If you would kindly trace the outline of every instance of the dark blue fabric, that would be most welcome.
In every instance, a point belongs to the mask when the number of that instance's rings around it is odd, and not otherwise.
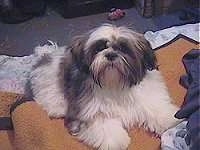
[[[199,150],[200,148],[200,76],[199,72],[200,68],[200,50],[196,49],[191,50],[191,51],[184,55],[183,59],[183,63],[185,67],[186,71],[186,75],[183,75],[180,80],[180,84],[187,89],[187,91],[184,102],[182,107],[175,115],[176,118],[180,119],[187,118],[188,120],[187,126],[187,131],[188,133],[185,139],[191,150]]]

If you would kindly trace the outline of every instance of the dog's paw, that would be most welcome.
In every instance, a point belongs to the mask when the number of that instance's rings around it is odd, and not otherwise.
[[[175,126],[183,120],[176,119],[174,116],[175,114],[179,109],[178,107],[171,103],[160,103],[160,106],[155,108],[158,108],[154,110],[149,110],[149,112],[146,120],[145,127],[150,130],[150,131],[155,133],[159,135],[160,135],[165,131],[170,128],[174,127]]]
[[[111,119],[96,119],[91,125],[87,124],[87,128],[81,129],[81,131],[78,136],[79,139],[89,145],[99,150],[125,150],[127,149],[130,142],[130,137],[129,137],[127,132],[123,127],[120,121],[119,120]]]
[[[161,118],[158,120],[154,120],[152,119],[151,123],[148,124],[148,128],[151,129],[149,130],[159,135],[163,135],[161,134],[170,128],[174,127],[175,126],[181,122],[183,120],[177,119],[173,116],[172,115],[170,116],[167,117],[167,115],[165,118]]]
[[[54,118],[60,118],[65,116],[67,111],[67,107],[61,106],[57,105],[59,106],[45,108],[45,109],[47,112],[49,117]]]
[[[166,121],[160,122],[160,127],[159,125],[156,129],[156,133],[160,135],[164,133],[162,132],[164,132],[170,128],[174,127],[182,121],[183,120],[177,119],[174,117],[170,117],[172,118],[168,118]]]
[[[72,121],[71,121],[67,123],[66,124],[66,125],[68,129],[70,134],[74,136],[77,136],[79,134],[80,130],[84,128],[85,127],[85,123],[79,120],[74,120]]]
[[[130,144],[130,138],[125,130],[124,130],[123,134],[122,132],[118,134],[115,133],[113,136],[111,134],[110,137],[105,138],[101,144],[99,148],[99,150],[125,150],[127,149],[129,144]]]

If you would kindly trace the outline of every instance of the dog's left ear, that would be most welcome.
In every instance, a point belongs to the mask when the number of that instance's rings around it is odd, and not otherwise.
[[[87,35],[81,35],[79,36],[75,36],[72,40],[71,44],[69,48],[70,51],[72,56],[72,63],[77,65],[76,66],[83,72],[88,73],[89,73],[89,68],[86,62],[85,52],[84,51],[86,41],[87,43],[88,37]]]
[[[86,40],[86,36],[82,35],[78,36],[76,36],[73,38],[71,43],[69,47],[70,51],[71,51],[72,57],[74,60],[74,61],[79,62],[81,62],[81,59],[83,59],[83,57],[81,57],[84,53],[84,46],[86,42],[87,38]]]
[[[140,51],[141,49],[143,57],[143,58],[142,62],[143,60],[143,64],[146,69],[150,70],[157,69],[157,60],[154,52],[150,44],[145,38],[142,34],[141,36],[139,36],[137,45]]]

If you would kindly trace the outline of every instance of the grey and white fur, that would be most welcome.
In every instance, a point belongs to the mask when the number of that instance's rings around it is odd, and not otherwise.
[[[46,110],[50,117],[65,117],[65,123],[71,133],[77,136],[79,140],[99,150],[122,150],[127,149],[130,142],[130,138],[127,132],[134,126],[142,126],[148,130],[160,135],[167,129],[177,124],[179,120],[175,119],[174,115],[178,109],[173,103],[160,72],[157,69],[157,64],[155,55],[149,43],[142,34],[137,33],[132,30],[125,27],[118,27],[109,24],[105,24],[85,34],[75,37],[72,41],[71,45],[67,47],[64,53],[58,50],[52,53],[48,52],[48,47],[39,47],[47,52],[41,56],[41,59],[33,68],[30,81],[33,94],[36,101]]]

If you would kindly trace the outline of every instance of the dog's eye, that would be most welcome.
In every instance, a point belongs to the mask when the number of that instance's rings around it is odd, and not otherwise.
[[[121,43],[123,44],[120,44],[119,49],[120,51],[126,54],[130,53],[131,51],[129,47],[125,44]]]
[[[95,51],[96,49],[96,53],[97,53],[103,50],[108,48],[106,42],[104,43],[100,43],[102,44],[97,45]]]

